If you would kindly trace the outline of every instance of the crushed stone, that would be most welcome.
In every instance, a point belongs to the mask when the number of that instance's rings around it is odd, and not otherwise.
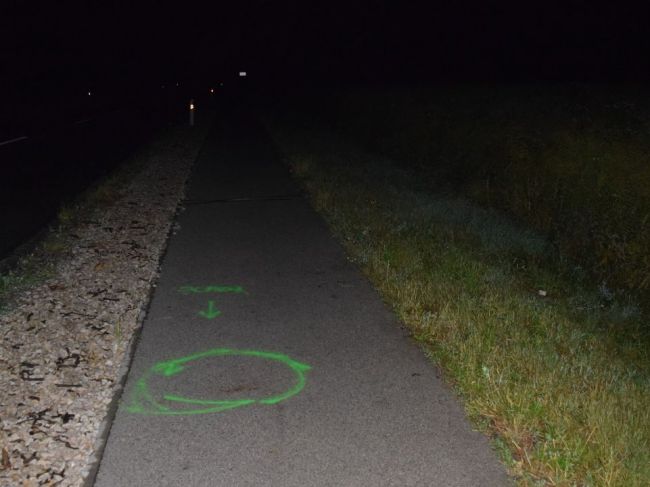
[[[75,223],[67,233],[68,249],[56,264],[54,274],[44,282],[22,293],[10,310],[0,316],[0,486],[82,486],[96,462],[102,443],[102,428],[112,400],[119,391],[131,344],[144,316],[144,311],[158,274],[159,263],[192,166],[205,136],[205,129],[176,127],[159,138],[137,157],[138,170],[121,189],[113,201],[89,212],[90,217]]]

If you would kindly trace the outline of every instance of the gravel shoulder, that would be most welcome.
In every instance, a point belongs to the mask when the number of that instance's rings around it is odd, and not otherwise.
[[[192,166],[201,148],[207,127],[178,128],[166,131],[122,166],[112,179],[126,184],[108,189],[101,186],[94,191],[95,198],[87,198],[57,241],[63,247],[48,279],[19,293],[11,307],[0,316],[0,486],[29,486],[44,485],[77,486],[87,481],[97,459],[111,403],[120,390],[121,379],[128,367],[129,351],[142,321],[152,288],[157,280],[159,264]]]

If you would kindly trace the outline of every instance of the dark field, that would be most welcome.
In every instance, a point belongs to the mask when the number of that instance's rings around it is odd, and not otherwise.
[[[363,143],[374,152],[390,156],[403,167],[417,174],[423,189],[466,197],[480,205],[506,211],[518,221],[546,234],[553,243],[556,258],[573,260],[576,272],[584,272],[600,284],[605,294],[631,294],[647,304],[650,300],[650,105],[647,88],[629,85],[566,85],[460,85],[418,89],[384,89],[349,91],[335,96],[312,98],[301,106],[313,106],[329,123]]]

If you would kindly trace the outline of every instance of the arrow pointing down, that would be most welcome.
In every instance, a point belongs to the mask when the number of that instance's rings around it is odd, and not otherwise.
[[[209,319],[213,319],[221,314],[221,313],[222,312],[215,308],[214,302],[215,301],[211,300],[208,302],[208,306],[207,310],[200,311],[198,314],[205,318]]]

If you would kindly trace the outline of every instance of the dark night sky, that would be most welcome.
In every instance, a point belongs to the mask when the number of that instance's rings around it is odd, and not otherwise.
[[[358,2],[284,2],[264,0],[203,3],[138,0],[119,4],[112,2],[62,1],[52,2],[3,2],[0,12],[2,52],[1,79],[10,85],[40,82],[68,85],[77,84],[156,83],[177,78],[211,81],[245,68],[256,75],[253,80],[273,83],[420,82],[460,79],[470,81],[493,80],[644,80],[649,77],[647,17],[638,9],[614,1],[607,4],[573,0],[562,2],[414,2],[410,1]]]

